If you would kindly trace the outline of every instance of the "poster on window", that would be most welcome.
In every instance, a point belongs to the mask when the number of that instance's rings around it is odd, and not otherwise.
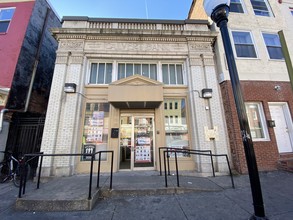
[[[86,142],[98,143],[102,143],[103,137],[103,127],[89,127],[87,131]]]
[[[142,146],[136,146],[135,155],[135,163],[147,163],[151,162],[151,157],[150,146],[144,145]]]
[[[150,137],[140,137],[138,138],[137,139],[137,144],[142,145],[146,144],[150,144],[151,142],[151,141]]]

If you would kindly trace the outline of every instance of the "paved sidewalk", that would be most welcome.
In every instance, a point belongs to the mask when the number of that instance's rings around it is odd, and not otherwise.
[[[247,175],[234,176],[235,186],[235,190],[231,186],[231,181],[229,176],[212,177],[205,178],[185,175],[180,177],[180,187],[176,188],[176,176],[168,176],[168,182],[169,186],[167,191],[165,187],[164,176],[159,176],[159,172],[138,172],[130,173],[120,172],[113,175],[113,188],[111,197],[100,198],[92,211],[53,212],[25,211],[18,211],[14,209],[14,204],[19,191],[11,183],[5,184],[0,184],[0,219],[99,219],[108,220],[155,219],[166,219],[170,220],[193,219],[221,219],[230,220],[247,219],[252,215],[253,211],[252,200],[249,181]],[[293,173],[277,171],[271,172],[260,173],[263,194],[266,214],[269,219],[274,220],[280,219],[285,220],[293,220],[293,191],[292,187],[293,179]],[[64,192],[58,196],[65,197],[71,193],[72,196],[76,196],[73,192],[85,192],[79,196],[88,195],[88,181],[79,177],[69,184],[63,184],[56,189]],[[106,174],[101,177],[101,183],[106,193],[109,182],[109,178]],[[41,189],[48,194],[43,196],[53,195],[52,190],[49,190],[49,184],[42,184]],[[25,196],[32,196],[36,186],[29,185]],[[79,182],[85,181],[86,187],[79,187]],[[179,191],[173,191],[169,189],[176,189]]]

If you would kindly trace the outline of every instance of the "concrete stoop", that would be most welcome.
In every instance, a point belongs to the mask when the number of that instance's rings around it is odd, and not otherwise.
[[[97,201],[100,196],[100,191],[97,191],[92,195],[92,199],[89,200],[84,198],[78,199],[45,199],[39,198],[40,199],[31,198],[17,198],[15,205],[15,209],[17,210],[28,211],[89,211],[93,209]]]
[[[293,158],[283,158],[285,159],[280,159],[278,162],[278,169],[281,170],[292,172],[293,172]]]

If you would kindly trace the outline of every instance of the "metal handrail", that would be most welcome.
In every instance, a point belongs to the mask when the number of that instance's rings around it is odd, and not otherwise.
[[[213,162],[212,151],[210,150],[197,150],[187,149],[183,149],[171,147],[160,147],[159,150],[159,162],[160,172],[160,176],[162,176],[161,161],[161,150],[166,149],[167,149],[168,152],[169,148],[171,150],[187,150],[191,152],[196,152],[201,153],[208,152],[210,156],[212,168],[212,172],[214,177],[215,177],[215,174]],[[168,175],[170,175],[170,171],[169,158],[169,154],[167,155],[168,167]]]
[[[21,170],[24,171],[25,164],[32,159],[37,157],[41,157],[40,162],[38,176],[37,185],[37,189],[39,189],[40,185],[41,170],[42,170],[43,157],[68,156],[68,157],[75,156],[91,156],[90,175],[89,185],[89,189],[88,200],[92,199],[91,198],[92,177],[93,175],[93,164],[96,154],[99,154],[98,173],[98,183],[99,183],[100,170],[100,166],[101,154],[104,153],[111,153],[111,160],[110,189],[112,189],[113,169],[114,152],[112,151],[98,151],[98,152],[91,154],[81,154],[83,153],[77,154],[43,154],[43,152],[31,154],[25,154],[24,157],[24,163],[21,167]],[[27,179],[22,177],[24,176],[25,178],[24,172],[21,172],[20,184],[18,197],[21,198],[21,194],[25,194],[26,180]],[[28,157],[34,157],[27,160],[26,159],[26,158],[30,158]],[[99,184],[97,184],[97,188],[98,186]],[[23,193],[20,192],[24,191],[23,192]]]
[[[180,153],[185,153],[197,155],[215,157],[225,157],[227,162],[227,164],[229,171],[230,176],[232,185],[232,188],[235,188],[233,177],[230,165],[227,154],[206,154],[198,152],[194,152],[194,150],[184,149],[173,148],[175,155],[175,162],[177,181],[177,186],[180,187],[179,180],[178,164],[177,155],[178,151]],[[166,154],[167,154],[169,154],[170,150],[169,152],[168,147],[167,150],[164,151],[164,162],[165,180],[165,186],[168,187],[167,180],[167,176],[166,159]],[[167,160],[168,159],[168,155],[167,156]]]

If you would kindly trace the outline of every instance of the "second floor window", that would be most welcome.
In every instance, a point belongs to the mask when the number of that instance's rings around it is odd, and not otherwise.
[[[118,79],[126,78],[127,77],[138,74],[155,80],[157,79],[157,65],[155,64],[148,64],[130,63],[119,63],[118,66]]]
[[[232,34],[235,46],[236,53],[237,57],[251,58],[255,58],[257,57],[255,49],[250,32],[238,31],[232,31]]]
[[[242,0],[231,0],[230,5],[230,12],[243,13],[244,13],[243,7],[242,4]]]
[[[0,8],[0,33],[6,33],[9,27],[10,22],[13,16],[15,9],[16,8]]]
[[[179,85],[183,84],[183,78],[182,69],[182,65],[180,64],[163,64],[162,67],[162,69],[163,83],[169,85]]]
[[[91,66],[91,70],[90,75],[89,84],[107,84],[111,83],[112,79],[112,63],[92,63]]]
[[[272,16],[271,13],[269,5],[267,0],[251,0],[251,2],[255,15],[264,16]]]
[[[277,34],[273,34],[263,33],[263,36],[267,49],[270,59],[284,59],[281,46],[280,42],[279,37]]]

